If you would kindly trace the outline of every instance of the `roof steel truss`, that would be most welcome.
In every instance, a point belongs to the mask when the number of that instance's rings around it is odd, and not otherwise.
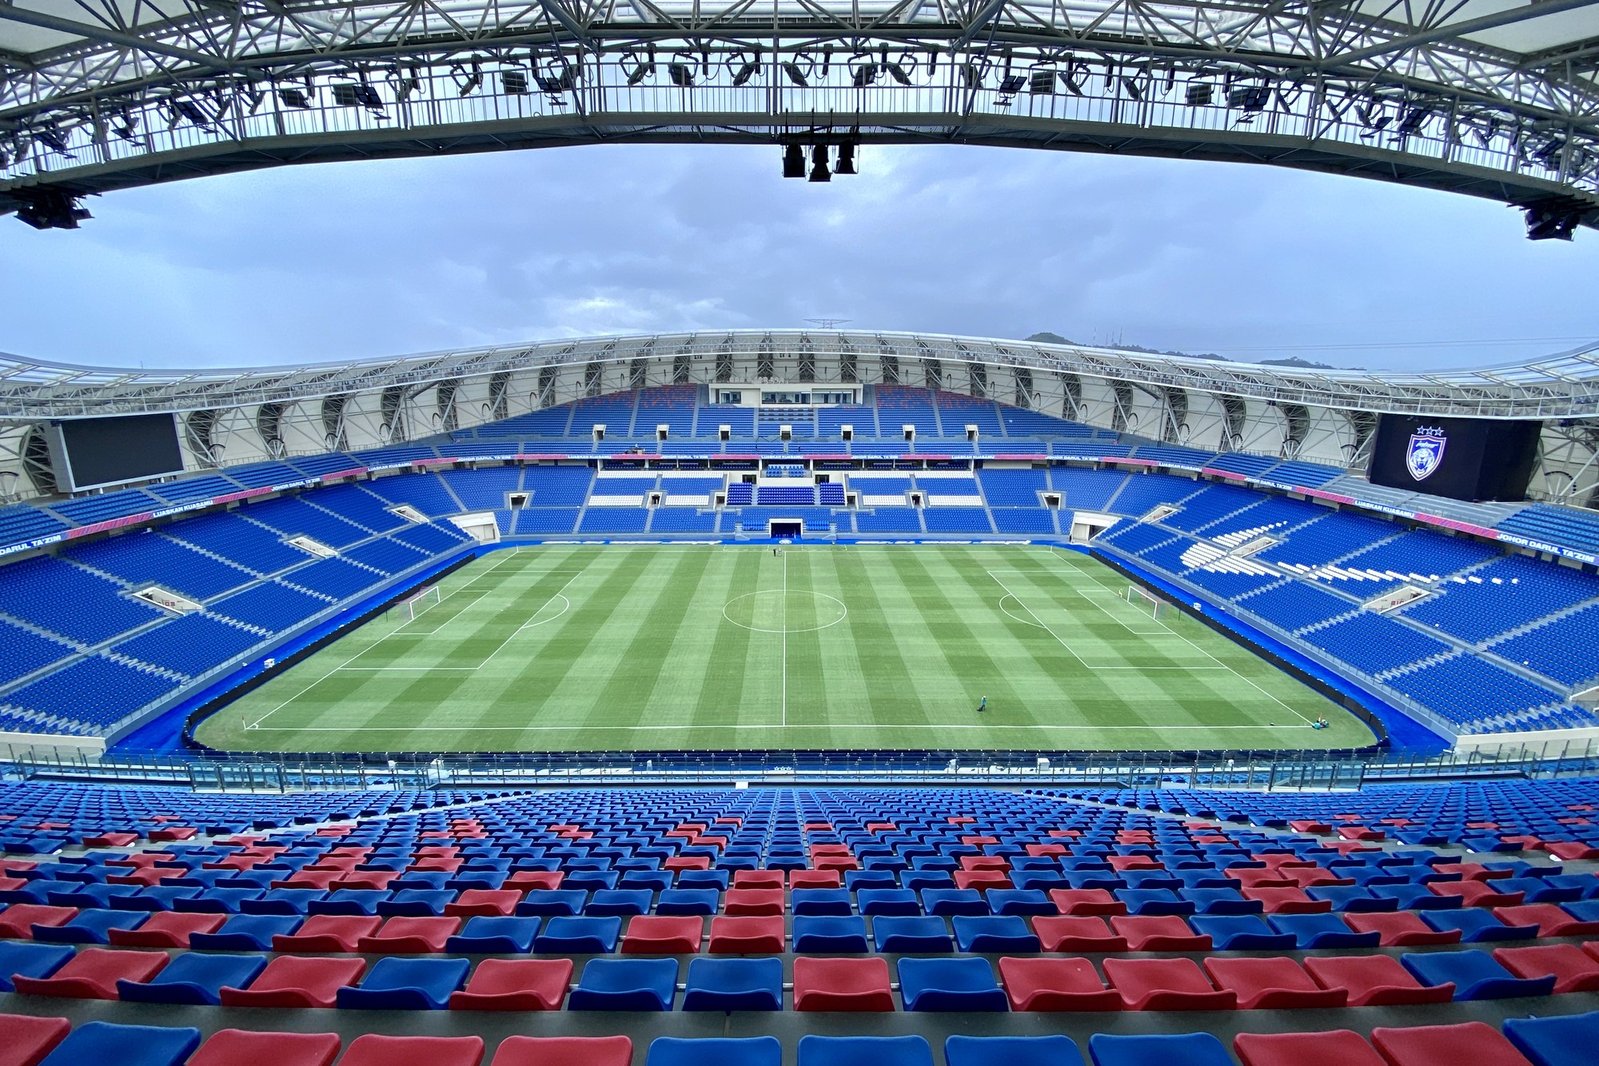
[[[1431,373],[1302,370],[1110,349],[929,335],[803,331],[738,331],[561,341],[434,353],[387,360],[280,367],[165,372],[63,365],[12,357],[0,358],[0,420],[13,422],[126,413],[233,408],[473,379],[545,366],[626,364],[636,359],[662,361],[684,356],[737,358],[762,352],[805,353],[816,362],[836,365],[844,354],[1035,369],[1162,390],[1172,388],[1345,410],[1531,419],[1592,418],[1599,412],[1599,346],[1519,366]]]
[[[954,140],[1250,159],[1396,179],[1521,203],[1561,198],[1599,223],[1599,56],[1579,39],[1534,54],[1482,42],[1517,24],[1595,6],[1594,0],[1547,0],[1472,17],[1471,0],[1375,4],[1110,0],[785,0],[704,4],[687,0],[79,0],[0,3],[0,209],[40,184],[86,193],[194,174],[290,161],[572,143],[595,139],[769,141],[822,128],[856,130],[864,141]]]

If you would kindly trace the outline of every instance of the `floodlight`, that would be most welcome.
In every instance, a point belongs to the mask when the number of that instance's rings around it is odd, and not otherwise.
[[[668,65],[668,74],[671,81],[676,87],[687,88],[695,83],[697,58],[690,53],[678,51]]]
[[[752,58],[745,58],[734,72],[732,82],[733,87],[741,87],[747,84],[759,71],[761,54],[760,50],[756,49]],[[742,57],[745,53],[739,52],[727,60],[728,69],[732,70],[735,59]]]
[[[856,146],[854,142],[846,141],[838,147],[838,160],[834,172],[839,175],[852,176],[858,174],[855,165],[855,154]]]
[[[796,87],[809,87],[808,76],[812,66],[802,67],[797,60],[788,60],[781,63],[781,67],[789,79]]]
[[[1553,204],[1525,208],[1526,237],[1530,240],[1545,240],[1554,239],[1570,241],[1581,218],[1580,212],[1560,205]]]
[[[279,88],[278,97],[283,105],[295,109],[310,109],[312,105],[306,91],[293,87],[289,88]]]
[[[1186,94],[1186,101],[1189,106],[1207,106],[1212,102],[1214,95],[1214,88],[1209,82],[1190,82],[1187,87]]]
[[[803,148],[799,143],[792,143],[785,146],[783,160],[783,177],[788,178],[805,178],[805,164]]]
[[[208,128],[212,121],[196,101],[185,99],[171,101],[176,116],[186,119],[195,125]]]
[[[854,68],[853,79],[853,86],[858,89],[867,87],[873,84],[877,77],[878,69],[876,64],[869,62]]]
[[[1057,70],[1052,67],[1035,67],[1029,75],[1029,88],[1031,93],[1035,95],[1053,95],[1056,91]]]
[[[1027,83],[1027,79],[1020,75],[1014,74],[1009,74],[1002,79],[998,92],[1002,95],[1016,95]]]
[[[529,80],[527,72],[520,68],[509,68],[501,71],[501,83],[504,92],[509,95],[526,95],[529,91]]]
[[[828,167],[827,146],[819,144],[812,147],[812,168],[808,180],[814,183],[823,183],[831,181],[832,174]]]
[[[31,227],[39,230],[52,229],[77,229],[79,222],[92,217],[87,209],[83,208],[78,197],[58,189],[48,188],[17,194],[25,200],[16,213],[18,219]]]
[[[38,140],[49,148],[57,152],[66,154],[68,147],[66,136],[55,126],[43,126],[35,129],[35,135]]]
[[[630,87],[637,86],[656,72],[653,46],[651,46],[646,55],[641,55],[636,51],[631,51],[623,58],[624,69],[630,61],[632,66],[627,75],[626,84]]]
[[[471,72],[464,80],[458,81],[458,98],[464,98],[470,96],[482,86],[484,77],[480,67],[474,62]]]

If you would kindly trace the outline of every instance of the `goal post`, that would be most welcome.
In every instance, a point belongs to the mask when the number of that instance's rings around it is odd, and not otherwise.
[[[405,598],[402,602],[406,612],[406,623],[412,622],[423,612],[433,606],[441,603],[442,599],[438,585],[431,585]]]
[[[1142,585],[1130,582],[1125,591],[1125,599],[1142,612],[1147,611],[1154,618],[1162,618],[1173,607],[1170,601]]]

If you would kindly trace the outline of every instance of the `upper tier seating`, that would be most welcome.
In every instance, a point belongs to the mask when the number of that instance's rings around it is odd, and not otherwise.
[[[243,568],[211,557],[149,528],[68,549],[62,556],[120,579],[135,587],[156,584],[201,602],[257,579],[255,574]]]
[[[116,634],[165,617],[161,609],[123,595],[119,584],[58,558],[41,557],[7,565],[3,570],[4,581],[0,583],[0,612],[80,642],[95,645]]]
[[[1476,643],[1555,612],[1599,597],[1599,577],[1577,571],[1549,565],[1526,557],[1507,557],[1473,571],[1468,579],[1449,582],[1440,587],[1439,594],[1406,609],[1408,619]]]

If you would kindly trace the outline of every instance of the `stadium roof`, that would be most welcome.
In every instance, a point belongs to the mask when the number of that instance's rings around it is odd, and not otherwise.
[[[564,340],[420,354],[396,358],[254,368],[155,370],[82,366],[0,356],[0,420],[15,421],[142,412],[227,408],[415,386],[540,367],[694,356],[804,352],[1019,366],[1157,388],[1175,388],[1361,411],[1537,419],[1592,418],[1599,414],[1599,345],[1521,365],[1429,373],[1301,369],[1085,346],[905,333],[750,330]]]
[[[764,4],[694,0],[432,0],[10,0],[0,5],[0,210],[17,209],[50,190],[78,195],[208,173],[287,163],[624,140],[965,142],[1243,160],[1362,175],[1500,199],[1599,226],[1599,7],[1594,0],[1356,0],[1189,2],[1185,0],[777,0]]]

